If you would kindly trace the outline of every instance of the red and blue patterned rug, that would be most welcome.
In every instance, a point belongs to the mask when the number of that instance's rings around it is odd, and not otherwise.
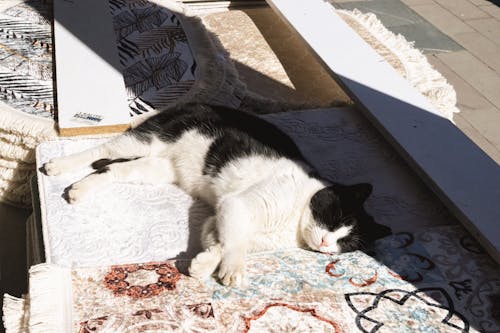
[[[338,255],[329,255],[297,249],[251,255],[247,259],[248,286],[241,288],[227,288],[213,278],[206,281],[198,281],[184,274],[188,261],[172,261],[70,270],[46,264],[34,266],[31,271],[31,291],[38,290],[29,305],[30,314],[38,319],[47,318],[48,322],[36,323],[47,332],[189,332],[448,332],[498,332],[500,328],[498,306],[500,291],[500,270],[475,241],[459,225],[433,228],[420,232],[400,232],[377,242],[372,255],[356,252]],[[23,305],[6,299],[6,303],[12,312],[5,311],[7,332],[18,332],[7,325],[16,318],[14,308]],[[29,332],[39,332],[33,326]],[[17,320],[23,320],[18,311]]]

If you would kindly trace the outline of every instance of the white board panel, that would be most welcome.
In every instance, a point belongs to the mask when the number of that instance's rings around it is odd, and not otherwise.
[[[120,71],[120,67],[113,26],[108,0],[87,0],[83,1],[69,0],[54,0],[54,24],[58,122],[61,135],[87,134],[92,133],[121,131],[129,127],[129,111],[123,76]]]
[[[331,5],[320,0],[266,0],[270,5],[307,43],[336,80],[340,83],[374,125],[399,152],[410,165],[435,192],[451,211],[481,243],[495,260],[500,263],[500,167],[448,120],[441,117],[434,107],[365,42],[337,15]]]

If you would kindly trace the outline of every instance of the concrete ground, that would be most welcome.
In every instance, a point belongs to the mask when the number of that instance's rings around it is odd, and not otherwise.
[[[425,53],[429,61],[454,87],[457,94],[459,113],[454,116],[455,124],[494,160],[500,164],[500,0],[347,0],[329,0],[336,8],[351,9],[356,8],[363,12],[373,12],[389,30],[404,35],[408,41],[414,41],[416,47]]]
[[[358,8],[361,12],[374,12],[389,30],[403,34],[409,41],[415,41],[415,46],[423,51],[436,69],[443,74],[456,89],[460,114],[454,116],[457,126],[493,159],[500,164],[500,4],[500,0],[363,0],[359,1],[345,0],[330,0],[336,7],[348,9]],[[0,294],[7,292],[17,296],[26,291],[26,267],[25,222],[31,211],[0,204]],[[0,324],[0,332],[4,331]]]

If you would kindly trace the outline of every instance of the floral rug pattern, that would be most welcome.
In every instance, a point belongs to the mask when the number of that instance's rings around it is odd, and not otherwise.
[[[230,288],[222,285],[214,278],[201,282],[181,273],[186,271],[189,262],[180,260],[140,265],[123,265],[97,269],[78,269],[72,271],[73,305],[73,331],[81,333],[112,331],[129,332],[143,331],[230,332],[481,332],[498,332],[500,328],[500,316],[494,306],[500,294],[499,269],[461,226],[445,226],[412,233],[402,232],[378,241],[371,255],[359,252],[336,255],[328,255],[297,249],[250,255],[247,262],[248,285],[241,288]]]

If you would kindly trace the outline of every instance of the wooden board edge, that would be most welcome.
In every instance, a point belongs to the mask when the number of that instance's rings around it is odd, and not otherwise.
[[[110,134],[111,133],[121,133],[131,128],[131,124],[119,124],[115,125],[101,126],[89,127],[67,128],[59,128],[59,135],[62,137],[66,137],[84,135]]]

